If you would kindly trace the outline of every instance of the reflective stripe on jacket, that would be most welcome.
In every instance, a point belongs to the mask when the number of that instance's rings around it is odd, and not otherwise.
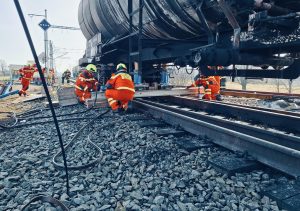
[[[107,85],[110,84],[110,87],[112,87],[112,89],[121,90],[128,90],[134,93],[135,93],[134,84],[130,75],[127,73],[123,71],[120,71],[115,74],[111,76],[110,80],[108,80]]]
[[[88,91],[92,90],[96,91],[97,90],[97,86],[96,86],[98,81],[94,78],[93,74],[88,72],[89,71],[84,71],[78,76],[76,80],[75,87],[77,89],[86,92],[90,92]]]

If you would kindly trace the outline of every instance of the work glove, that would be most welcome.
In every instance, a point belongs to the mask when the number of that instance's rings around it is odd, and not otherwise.
[[[108,83],[105,85],[106,89],[113,89],[113,86],[110,84]]]
[[[104,91],[102,92],[106,91],[107,87],[106,89],[106,86],[101,86],[101,91]]]
[[[101,84],[100,83],[96,83],[96,87],[97,91],[100,91],[101,89]]]

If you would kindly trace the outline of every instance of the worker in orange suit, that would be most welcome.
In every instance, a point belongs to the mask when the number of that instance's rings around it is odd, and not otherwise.
[[[119,65],[118,63],[116,70],[117,72],[111,76],[111,78],[107,81],[106,86],[106,90],[105,94],[109,104],[113,111],[126,111],[128,108],[128,102],[132,100],[134,96],[135,93],[134,84],[131,77],[127,72],[127,68],[125,64],[120,63]]]
[[[96,73],[97,71],[96,65],[90,64],[86,66],[85,70],[82,71],[82,73],[80,73],[76,80],[75,87],[75,93],[80,103],[84,103],[86,100],[91,98],[91,91],[97,91],[97,88],[98,82],[95,78],[93,73]]]
[[[204,86],[205,90],[205,94],[203,98],[203,99],[212,100],[221,100],[220,89],[220,85],[214,76],[209,76],[211,77],[206,78],[206,85]]]
[[[48,84],[53,85],[55,82],[55,73],[53,68],[49,70],[48,79]]]
[[[202,99],[211,100],[221,100],[220,89],[220,85],[214,76],[207,77],[203,75],[198,74],[194,79],[194,83],[190,86],[188,88],[192,87],[196,87],[203,86],[205,92],[203,97],[202,98]]]
[[[29,86],[35,72],[37,72],[35,65],[30,65],[30,64],[26,66],[19,70],[20,78],[20,79],[22,86],[21,90],[19,92],[19,96],[23,95],[24,96],[28,95],[27,94],[27,90],[29,89]]]
[[[219,65],[217,66],[208,66],[208,69],[213,70],[221,70],[225,67]],[[221,85],[221,77],[219,76],[214,76],[218,84]]]

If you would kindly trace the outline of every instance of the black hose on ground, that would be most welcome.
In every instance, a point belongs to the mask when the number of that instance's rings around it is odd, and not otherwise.
[[[52,118],[52,116],[48,116],[34,117],[28,118],[26,119],[26,117],[35,115],[40,113],[46,110],[50,110],[47,108],[43,109],[36,109],[28,111],[18,115],[18,119],[23,120],[42,119],[47,118]],[[95,99],[92,106],[92,107],[89,108],[83,111],[71,113],[59,115],[56,115],[56,117],[70,116],[71,115],[82,114],[92,110],[93,108],[94,110],[97,101],[98,95],[97,91],[96,94]]]
[[[12,117],[15,119],[13,124],[8,126],[1,124],[0,123],[0,128],[6,128],[13,127],[18,123],[18,119],[15,113],[16,112],[0,112],[0,113],[5,114],[11,114],[11,118]]]
[[[21,124],[13,126],[2,126],[0,124],[0,127],[3,127],[2,128],[7,130],[11,129],[15,129],[24,127],[28,127],[41,124],[46,124],[55,122],[52,120],[48,120],[50,121],[39,121],[25,124]],[[94,117],[90,116],[88,117],[79,117],[63,119],[57,120],[59,122],[78,121],[83,120],[89,120]]]
[[[71,113],[58,115],[55,117],[61,117],[70,116],[74,115],[87,113],[87,112],[92,110],[94,108],[92,107],[90,108],[89,108],[83,111]],[[53,116],[42,116],[38,117],[32,117],[28,118],[20,117],[17,119],[22,120],[27,120],[27,121],[31,120],[42,119],[50,118]]]
[[[103,154],[101,149],[95,144],[91,141],[90,136],[90,135],[93,131],[89,133],[88,138],[88,144],[89,144],[95,148],[99,155],[98,154],[98,158],[87,164],[82,165],[78,166],[68,166],[68,169],[71,170],[81,170],[92,166],[101,161]],[[81,135],[83,130],[92,125],[95,121],[103,116],[109,112],[111,110],[108,110],[94,118],[81,128],[75,135],[70,142],[65,148],[65,152],[66,151],[71,147],[73,146],[77,138]],[[52,162],[55,168],[59,169],[63,169],[63,165],[56,162],[58,158],[62,153],[60,150],[53,158]],[[100,129],[112,126],[116,123],[114,122],[113,122],[102,126],[102,127],[96,129]]]
[[[16,115],[20,118],[24,118],[26,117],[35,115],[40,113],[44,111],[45,110],[50,110],[47,108],[43,109],[35,109],[24,112],[20,114],[18,114]]]
[[[36,197],[29,201],[21,210],[22,211],[24,211],[30,208],[28,207],[33,203],[40,201],[42,202],[46,202],[52,205],[53,207],[58,208],[58,207],[61,208],[62,211],[69,211],[69,210],[63,203],[56,199],[55,198],[43,195],[40,195]]]
[[[19,2],[18,0],[14,0],[15,5],[24,30],[29,44],[39,73],[45,92],[47,98],[49,103],[49,107],[51,111],[59,140],[60,145],[63,157],[65,174],[66,174],[66,181],[67,193],[69,196],[69,180],[68,171],[64,146],[61,133],[52,102],[44,75],[42,71],[36,51],[29,31]]]

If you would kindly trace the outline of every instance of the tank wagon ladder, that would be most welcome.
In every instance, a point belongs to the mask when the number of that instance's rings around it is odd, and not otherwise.
[[[143,75],[142,74],[142,52],[143,24],[143,14],[144,0],[139,0],[139,7],[135,10],[133,12],[133,2],[132,0],[128,0],[128,5],[129,25],[129,43],[128,58],[128,62],[129,70],[131,74],[137,74],[137,80],[134,82],[138,84],[141,83],[142,81],[139,76]],[[134,27],[133,20],[133,16],[138,13],[139,13],[138,30],[138,31],[133,32]],[[134,73],[133,69],[132,64],[136,57],[138,57],[138,70],[134,70],[139,72],[135,73]],[[138,47],[137,51],[133,51],[133,46],[134,38],[137,34],[138,36]]]

